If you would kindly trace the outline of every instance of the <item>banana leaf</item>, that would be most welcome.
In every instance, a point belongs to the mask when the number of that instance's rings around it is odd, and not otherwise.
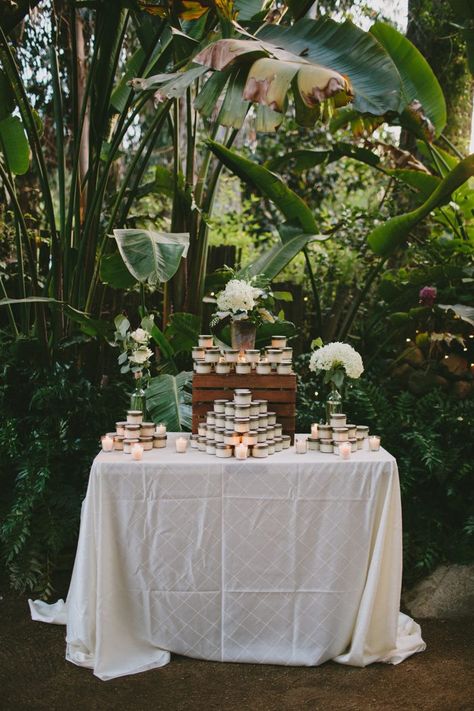
[[[192,382],[193,372],[182,372],[177,375],[163,374],[151,379],[146,390],[146,406],[153,422],[165,424],[168,430],[176,432],[183,431],[190,431],[192,426],[192,398],[190,390]]]
[[[406,239],[412,229],[420,222],[433,210],[439,206],[449,202],[452,193],[456,190],[474,174],[474,154],[471,155],[459,162],[457,166],[447,174],[427,200],[416,209],[408,213],[392,218],[385,223],[375,228],[368,236],[368,243],[376,254],[387,257]]]
[[[115,229],[113,235],[117,243],[120,254],[128,270],[136,280],[142,283],[147,281],[152,284],[167,282],[176,272],[179,266],[181,258],[186,256],[189,244],[189,233],[168,233],[156,232],[140,229]]]

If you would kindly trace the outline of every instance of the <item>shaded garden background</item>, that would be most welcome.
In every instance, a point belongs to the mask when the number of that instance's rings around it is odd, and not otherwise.
[[[315,32],[307,39],[311,61],[321,50],[330,19],[376,20],[376,30],[354,36],[350,25],[341,25],[329,52],[334,69],[355,74],[362,99],[345,109],[332,96],[310,108],[302,106],[296,87],[287,85],[279,111],[241,99],[252,56],[235,67],[196,66],[191,60],[214,40],[235,35],[235,20],[253,35],[266,20],[272,28],[292,27],[295,39],[313,3],[256,2],[171,4],[100,1],[93,3],[45,0],[23,19],[28,3],[0,5],[0,284],[1,418],[0,427],[0,542],[3,562],[13,588],[51,595],[55,571],[69,569],[74,555],[81,503],[100,432],[111,431],[126,407],[131,382],[120,373],[113,344],[114,317],[123,311],[135,326],[146,313],[155,313],[156,366],[149,392],[151,414],[173,429],[187,429],[190,420],[191,350],[200,332],[207,331],[211,307],[206,302],[228,279],[228,267],[266,275],[273,280],[283,321],[272,331],[288,333],[298,357],[300,432],[323,416],[324,389],[307,367],[312,340],[348,340],[362,354],[367,372],[345,393],[350,420],[369,425],[399,462],[403,500],[405,536],[405,580],[408,585],[443,561],[470,561],[474,528],[472,484],[474,407],[473,190],[468,152],[473,91],[468,24],[474,20],[468,2],[410,0],[407,34],[413,45],[369,4],[332,0],[319,3]],[[188,258],[179,244],[160,243],[164,259],[151,260],[148,273],[139,272],[135,253],[126,247],[127,230],[136,230],[144,250],[149,249],[149,231],[190,234]],[[427,205],[422,217],[390,233],[391,218]],[[353,50],[359,41],[373,53],[364,63]],[[121,251],[112,234],[125,229]],[[262,345],[273,328],[269,327],[258,335]],[[394,101],[382,79],[393,82]]]

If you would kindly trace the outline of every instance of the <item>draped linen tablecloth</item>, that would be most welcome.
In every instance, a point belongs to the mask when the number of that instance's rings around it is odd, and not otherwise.
[[[298,455],[291,449],[264,459],[221,459],[193,450],[177,455],[172,434],[165,449],[146,452],[140,463],[119,452],[98,454],[94,462],[82,511],[79,543],[67,602],[53,605],[30,601],[33,619],[67,624],[67,660],[93,669],[96,676],[105,680],[165,665],[172,652],[200,659],[292,665],[317,665],[329,660],[360,667],[378,661],[396,663],[425,648],[419,625],[399,611],[402,564],[402,538],[400,496],[396,460],[385,451],[358,451],[347,461],[317,452]]]

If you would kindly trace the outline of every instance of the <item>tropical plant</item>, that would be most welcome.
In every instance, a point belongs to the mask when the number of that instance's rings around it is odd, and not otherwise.
[[[10,295],[2,300],[14,332],[36,332],[48,351],[77,328],[90,334],[108,330],[100,318],[116,298],[109,287],[139,288],[143,304],[146,284],[165,283],[162,305],[164,327],[173,311],[200,311],[206,271],[208,223],[223,162],[212,160],[214,144],[201,145],[203,134],[215,140],[225,126],[224,145],[231,146],[252,105],[256,105],[256,128],[274,129],[281,121],[292,92],[297,119],[308,126],[354,98],[352,111],[397,116],[402,103],[402,85],[395,63],[378,39],[349,23],[338,24],[327,18],[318,21],[303,19],[292,2],[278,25],[264,23],[263,2],[224,4],[193,3],[193,7],[164,4],[128,5],[102,0],[87,17],[71,1],[68,6],[71,36],[65,37],[65,24],[52,13],[50,35],[51,83],[57,151],[57,173],[52,177],[46,163],[41,117],[32,107],[13,46],[4,31],[0,34],[0,60],[4,69],[0,86],[9,112],[15,102],[31,149],[36,179],[41,192],[42,251],[49,253],[46,261],[40,259],[23,209],[18,200],[11,156],[2,161],[1,181],[10,201],[17,237],[18,283],[9,282]],[[148,189],[172,196],[168,234],[129,227],[127,223],[135,203]],[[152,186],[143,185],[142,179],[156,146],[169,138],[173,145],[173,161],[163,166]],[[129,158],[126,154],[129,132],[139,119],[142,124]],[[91,57],[85,77],[82,72],[89,32]],[[61,46],[70,38],[70,72]],[[135,50],[124,67],[123,50],[132,46]],[[124,169],[119,183],[116,178],[118,164]],[[151,112],[149,106],[154,96],[159,105]],[[65,125],[73,140],[66,143]],[[316,232],[308,221],[305,229]]]

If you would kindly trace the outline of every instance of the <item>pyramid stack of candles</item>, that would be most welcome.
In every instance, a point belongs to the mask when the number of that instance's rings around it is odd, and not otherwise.
[[[331,414],[330,422],[326,424],[312,424],[310,437],[304,438],[296,438],[295,443],[295,449],[297,453],[303,453],[307,451],[317,451],[339,455],[347,460],[351,454],[363,449],[367,449],[371,451],[378,451],[380,447],[380,436],[369,436],[369,426],[351,424],[347,423],[347,415],[340,413]]]
[[[292,365],[293,349],[287,345],[287,340],[285,336],[272,336],[271,345],[265,349],[262,354],[260,350],[252,349],[240,351],[236,349],[222,349],[214,345],[213,335],[199,335],[198,340],[198,346],[192,348],[192,354],[195,372],[199,374],[229,374],[233,372],[244,375],[254,372],[259,375],[272,374],[287,375],[293,372]]]
[[[213,410],[207,413],[206,422],[199,424],[198,434],[191,437],[191,447],[210,454],[225,458],[234,456],[239,459],[245,459],[250,456],[258,458],[263,458],[290,447],[290,436],[282,434],[282,425],[276,422],[276,413],[268,411],[268,402],[264,400],[253,400],[251,391],[247,389],[235,389],[233,400],[215,400]]]
[[[162,448],[166,447],[167,441],[167,434],[165,424],[160,424],[156,425],[152,422],[143,422],[143,414],[141,410],[128,410],[126,421],[116,422],[116,431],[107,434],[101,438],[102,450],[107,452],[115,450],[121,451],[125,454],[131,454],[134,459],[141,459],[144,451],[150,450],[154,448]]]

